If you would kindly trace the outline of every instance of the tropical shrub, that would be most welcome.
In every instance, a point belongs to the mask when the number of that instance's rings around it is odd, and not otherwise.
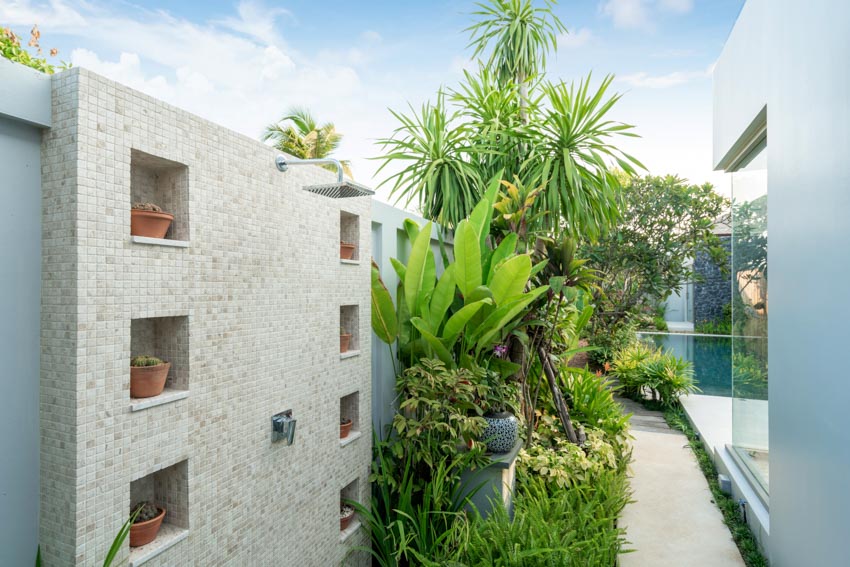
[[[462,511],[470,503],[471,493],[466,493],[457,480],[461,471],[472,465],[473,456],[461,453],[455,460],[439,459],[434,461],[430,480],[421,486],[411,452],[400,460],[393,456],[392,444],[375,439],[371,480],[374,493],[368,505],[349,500],[343,501],[354,508],[369,530],[371,546],[353,548],[351,553],[368,553],[376,564],[385,567],[412,565],[442,564],[455,557],[463,546],[467,517]]]
[[[477,567],[609,567],[616,564],[620,550],[625,542],[625,530],[617,525],[617,518],[629,500],[630,494],[625,474],[607,470],[596,477],[593,484],[584,484],[566,489],[558,488],[539,479],[529,478],[518,484],[514,499],[514,513],[512,518],[503,507],[497,507],[487,519],[473,524],[469,530],[468,542],[460,554],[460,560],[446,565]]]
[[[461,367],[471,369],[480,367],[499,372],[504,376],[514,373],[518,368],[493,351],[519,326],[533,301],[547,291],[548,286],[530,287],[529,281],[534,271],[530,255],[516,253],[516,238],[507,237],[495,248],[488,239],[494,201],[499,185],[499,179],[494,177],[481,201],[469,217],[458,224],[454,239],[454,261],[448,263],[442,275],[437,279],[434,254],[430,246],[432,225],[429,221],[422,229],[412,221],[406,219],[405,227],[413,244],[407,265],[393,259],[393,265],[399,277],[398,306],[394,306],[390,295],[380,278],[377,266],[372,267],[372,325],[377,337],[390,345],[397,340],[399,357],[407,367],[424,358],[438,358],[449,368]]]
[[[602,430],[609,436],[618,436],[628,431],[630,414],[624,414],[622,407],[614,398],[613,393],[620,389],[607,378],[582,369],[566,368],[561,370],[561,378],[564,392],[569,395],[570,401],[571,415],[573,419],[588,426]]]
[[[606,440],[606,434],[600,430],[586,429],[586,442],[581,446],[571,443],[560,437],[554,439],[552,445],[534,444],[530,448],[521,450],[517,463],[519,474],[528,477],[536,477],[563,488],[586,484],[592,484],[597,476],[604,471],[617,471],[620,467],[620,456],[616,447]]]
[[[465,446],[472,446],[486,427],[486,422],[481,416],[483,411],[476,402],[486,395],[488,387],[482,383],[483,369],[448,369],[440,360],[422,359],[414,366],[405,370],[396,380],[400,403],[392,422],[394,436],[391,449],[394,456],[409,461],[418,476],[414,483],[415,488],[422,488],[430,478],[430,470],[441,460],[452,461],[458,453],[458,442]],[[394,486],[396,481],[390,477],[386,481]]]
[[[655,348],[642,341],[638,341],[617,354],[611,367],[612,374],[619,379],[625,394],[637,399],[645,399],[647,395],[665,407],[673,407],[681,396],[700,391],[695,382],[692,363],[676,356],[670,351],[666,352],[661,348]]]
[[[635,325],[629,321],[624,321],[612,327],[607,327],[598,324],[586,326],[584,336],[592,348],[588,352],[588,359],[595,367],[602,367],[607,363],[611,363],[617,353],[625,349],[637,341]]]

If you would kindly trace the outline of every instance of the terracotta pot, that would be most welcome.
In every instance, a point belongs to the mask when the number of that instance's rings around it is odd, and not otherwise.
[[[343,353],[347,352],[349,350],[349,346],[352,335],[350,334],[340,334],[340,352]]]
[[[340,258],[342,259],[349,260],[353,258],[354,253],[355,249],[355,245],[351,243],[341,242],[340,245]]]
[[[340,530],[343,531],[348,528],[351,522],[354,517],[355,513],[353,510],[352,513],[347,516],[340,518]]]
[[[131,212],[131,235],[155,238],[164,238],[173,220],[174,215],[167,213],[132,209]]]
[[[131,367],[130,394],[132,398],[145,398],[159,395],[163,391],[171,364],[169,362],[165,362],[156,366],[138,367]]]
[[[131,526],[129,538],[131,547],[136,547],[148,544],[155,539],[163,521],[166,512],[165,508],[159,508],[160,512],[156,517],[148,521],[136,523]]]
[[[340,423],[340,438],[342,439],[347,437],[352,429],[353,423],[351,420],[346,420],[346,423]]]

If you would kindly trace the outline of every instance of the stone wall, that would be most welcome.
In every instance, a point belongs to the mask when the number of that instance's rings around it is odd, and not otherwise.
[[[370,258],[370,199],[331,199],[301,190],[303,186],[334,181],[334,174],[317,167],[299,167],[282,174],[274,167],[275,152],[262,144],[87,71],[74,68],[53,76],[54,128],[45,136],[42,149],[44,270],[41,399],[42,458],[40,542],[46,565],[100,565],[132,502],[143,495],[172,510],[156,542],[140,549],[123,548],[118,561],[130,558],[130,565],[336,565],[351,547],[368,541],[363,528],[340,533],[337,512],[341,493],[366,501],[371,450],[369,262],[339,262],[342,213],[357,221],[359,257]],[[137,350],[161,348],[176,367],[163,397],[132,400],[129,394],[129,359]],[[130,237],[130,204],[141,197],[159,199],[164,208],[174,207],[175,226],[165,240],[146,243]],[[355,334],[359,351],[340,356],[338,338],[342,305],[357,310]],[[298,424],[292,446],[271,442],[271,416],[290,408]],[[348,409],[355,403],[360,431],[341,444],[337,427],[345,396]]]
[[[694,295],[693,304],[694,320],[696,324],[706,321],[715,321],[722,318],[723,307],[731,302],[731,236],[720,236],[721,244],[729,254],[725,271],[711,259],[709,255],[703,252],[698,253],[694,263],[694,270],[700,277],[694,282]]]

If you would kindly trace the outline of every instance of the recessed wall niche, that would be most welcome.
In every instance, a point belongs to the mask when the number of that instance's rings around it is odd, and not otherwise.
[[[341,259],[355,262],[360,260],[360,253],[359,248],[360,244],[359,231],[359,216],[341,210],[340,215],[340,233]],[[344,258],[344,245],[353,245],[353,252],[350,258]]]
[[[166,512],[159,531],[153,541],[143,546],[130,548],[130,564],[136,566],[158,554],[185,538],[189,528],[188,465],[187,459],[130,482],[130,509],[142,502],[150,502],[159,508],[164,508]]]
[[[159,206],[163,211],[175,215],[165,239],[189,241],[189,194],[188,167],[183,164],[135,150],[131,150],[130,178],[131,204],[142,203],[153,203]]]
[[[340,333],[341,337],[340,352],[343,356],[359,352],[360,343],[359,340],[359,307],[356,305],[345,305],[340,307]],[[350,335],[346,348],[344,335]]]
[[[131,357],[145,355],[154,356],[171,363],[165,387],[165,393],[177,390],[189,390],[189,325],[188,316],[172,316],[164,317],[131,319]]]
[[[352,424],[348,437],[342,440],[343,444],[352,441],[360,436],[359,396],[359,392],[354,392],[340,398],[340,420],[347,419],[351,420]]]

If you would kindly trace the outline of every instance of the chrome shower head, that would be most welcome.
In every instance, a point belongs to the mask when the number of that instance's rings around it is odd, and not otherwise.
[[[335,183],[307,186],[303,189],[308,191],[331,198],[344,198],[365,196],[369,196],[375,194],[373,190],[361,184],[348,180],[344,180],[342,164],[338,160],[331,158],[305,159],[296,159],[288,158],[281,154],[276,157],[275,164],[279,171],[286,172],[289,167],[296,165],[320,165],[327,164],[334,165],[337,170],[337,182]]]

